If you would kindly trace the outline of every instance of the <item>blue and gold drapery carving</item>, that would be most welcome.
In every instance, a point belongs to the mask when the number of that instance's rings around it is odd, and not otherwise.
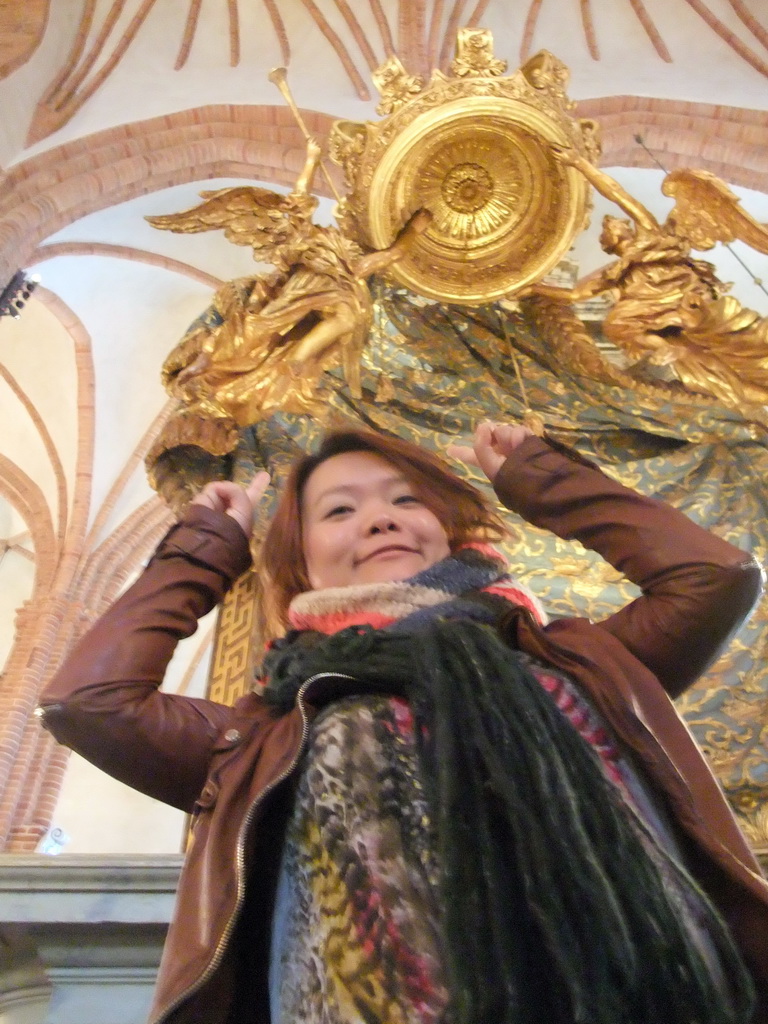
[[[254,466],[267,465],[277,482],[297,452],[310,448],[326,427],[359,422],[441,451],[459,437],[467,437],[480,419],[520,419],[527,405],[543,416],[548,434],[594,458],[619,481],[677,506],[698,522],[764,561],[768,544],[768,428],[760,410],[735,411],[673,384],[638,383],[607,360],[570,309],[533,299],[514,310],[498,305],[471,310],[426,302],[402,291],[378,292],[374,327],[363,360],[363,398],[353,399],[338,370],[323,375],[321,415],[314,417],[278,414],[241,432],[237,450],[225,459],[209,457],[211,474],[247,478]],[[678,705],[708,756],[755,845],[768,847],[768,667],[765,657],[768,605],[763,603],[718,662]],[[551,616],[581,615],[600,620],[637,594],[637,590],[597,556],[518,521],[516,535],[507,545],[512,570],[540,596]],[[158,477],[185,471],[191,452],[167,448],[154,467]],[[484,487],[476,470],[457,466],[457,470]],[[206,476],[205,453],[194,469],[196,479]],[[268,505],[259,512],[265,522],[271,510]],[[242,626],[236,624],[233,636],[242,635]]]

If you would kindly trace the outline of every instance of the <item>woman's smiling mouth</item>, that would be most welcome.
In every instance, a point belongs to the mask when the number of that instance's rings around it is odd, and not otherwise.
[[[403,545],[388,545],[378,549],[367,555],[357,560],[356,564],[359,565],[374,559],[381,557],[394,556],[405,553],[412,554],[417,554],[416,550]]]

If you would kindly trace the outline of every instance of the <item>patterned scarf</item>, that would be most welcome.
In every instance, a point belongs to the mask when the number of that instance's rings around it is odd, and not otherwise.
[[[730,992],[717,985],[652,857],[636,822],[593,748],[561,712],[526,657],[503,643],[494,625],[510,600],[542,617],[535,598],[504,575],[497,555],[471,546],[406,581],[307,593],[294,600],[291,610],[292,633],[276,644],[265,659],[266,699],[282,712],[290,709],[303,682],[319,672],[354,677],[361,692],[373,691],[406,696],[414,712],[424,783],[435,826],[452,1024],[713,1024],[748,1024],[752,1009],[752,984],[722,920],[702,896],[706,929],[718,953]]]
[[[296,597],[289,608],[289,621],[294,630],[312,630],[328,634],[335,633],[349,626],[366,624],[376,629],[391,627],[408,630],[418,629],[421,623],[438,618],[471,618],[477,621],[494,621],[496,616],[487,609],[483,612],[476,599],[478,594],[492,595],[528,609],[539,624],[546,623],[546,613],[534,594],[507,573],[504,559],[492,546],[483,544],[468,544],[454,554],[405,581],[367,584],[306,592]]]

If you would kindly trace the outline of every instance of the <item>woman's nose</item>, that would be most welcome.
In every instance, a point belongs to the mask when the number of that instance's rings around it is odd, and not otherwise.
[[[395,531],[399,529],[398,525],[392,514],[386,511],[381,511],[372,517],[369,526],[369,532],[373,535],[380,533],[391,531]]]

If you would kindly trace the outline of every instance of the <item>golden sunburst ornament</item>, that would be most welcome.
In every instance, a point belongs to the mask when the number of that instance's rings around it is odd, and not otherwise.
[[[430,158],[423,169],[419,189],[425,205],[433,215],[434,230],[461,241],[472,241],[492,234],[502,228],[517,216],[522,199],[523,183],[519,167],[508,154],[499,153],[492,144],[465,140],[460,143],[449,142],[441,146]]]

